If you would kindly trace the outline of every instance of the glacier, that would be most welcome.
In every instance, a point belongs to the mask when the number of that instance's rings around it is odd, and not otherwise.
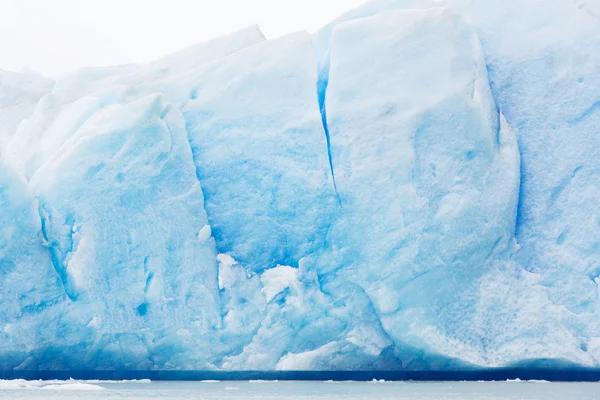
[[[52,90],[54,83],[52,80],[44,77],[31,71],[24,71],[19,73],[0,70],[0,151],[10,142],[14,134],[23,120],[30,116],[41,98]]]
[[[268,41],[256,26],[191,47],[151,63],[86,69],[52,80],[29,71],[0,73],[0,371],[182,371],[343,371],[470,370],[546,364],[600,368],[600,164],[600,3],[596,0],[373,0],[331,22],[313,35],[303,31]]]

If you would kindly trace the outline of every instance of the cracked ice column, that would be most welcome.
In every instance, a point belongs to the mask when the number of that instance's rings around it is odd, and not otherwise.
[[[278,264],[296,266],[301,258],[321,247],[337,206],[327,154],[327,146],[317,100],[316,87],[317,76],[310,34],[300,32],[286,37],[258,44],[219,60],[194,74],[197,87],[183,110],[199,179],[202,183],[208,217],[220,252],[228,254],[241,264],[254,270],[276,267]]]
[[[59,312],[59,306],[66,298],[58,276],[52,266],[48,250],[43,246],[43,242],[37,204],[25,180],[0,158],[0,328],[0,368],[6,370],[16,367],[29,356],[32,349],[43,350],[54,337],[53,326],[46,324],[53,314]]]
[[[328,41],[331,29],[340,21],[357,18],[393,8],[405,8],[409,5],[420,7],[450,5],[473,22],[481,39],[487,62],[493,96],[510,124],[517,132],[521,157],[521,185],[516,237],[522,247],[519,260],[527,270],[541,275],[546,292],[554,304],[566,307],[568,323],[580,343],[578,357],[600,361],[600,325],[596,316],[600,311],[599,293],[600,271],[597,261],[600,247],[600,204],[597,200],[600,196],[600,136],[597,129],[600,124],[600,56],[597,50],[600,46],[600,3],[595,0],[582,0],[574,2],[533,0],[529,1],[446,0],[442,1],[415,0],[414,4],[400,0],[373,0],[341,17],[318,33],[315,39],[317,51],[326,67]]]
[[[600,282],[600,168],[600,18],[600,4],[596,1],[563,2],[558,1],[511,1],[465,2],[465,10],[480,32],[489,66],[492,89],[510,124],[517,129],[522,157],[522,178],[517,237],[522,247],[522,262],[528,270],[542,275],[550,298],[555,304],[565,306],[573,315],[580,315],[578,323],[573,320],[573,332],[580,336],[582,352],[588,351],[600,362],[600,326],[597,322],[600,309],[598,286]]]
[[[482,321],[477,316],[481,284],[495,260],[507,260],[513,248],[519,181],[519,155],[514,134],[497,111],[490,91],[484,59],[477,35],[462,19],[447,9],[438,8],[429,10],[393,11],[339,25],[333,30],[330,80],[326,99],[333,161],[342,208],[341,215],[331,230],[331,243],[342,255],[338,275],[359,284],[370,297],[384,328],[402,353],[404,346],[450,357],[459,357],[464,361],[485,364],[486,349],[480,348]],[[322,274],[332,270],[333,264],[321,263]]]
[[[521,156],[521,184],[516,236],[521,248],[518,259],[524,268],[537,274],[542,288],[557,307],[554,311],[560,325],[568,326],[571,332],[562,343],[559,353],[565,358],[590,365],[600,361],[600,325],[596,316],[600,312],[598,260],[600,208],[597,200],[600,195],[598,183],[600,136],[597,128],[600,123],[600,83],[598,67],[600,60],[597,50],[600,46],[600,2],[593,0],[567,2],[559,0],[508,1],[464,0],[431,1],[373,0],[341,17],[320,31],[314,40],[322,71],[327,72],[329,38],[334,26],[345,20],[355,19],[391,9],[426,8],[433,6],[450,5],[473,22],[481,39],[487,62],[493,96],[517,134]],[[555,353],[555,346],[546,346]]]
[[[161,95],[152,95],[131,103],[106,107],[87,121],[32,178],[32,185],[39,200],[44,230],[56,269],[71,300],[72,313],[78,314],[80,320],[70,323],[68,336],[61,344],[65,349],[72,344],[78,347],[68,355],[85,368],[106,368],[148,369],[152,367],[171,368],[203,368],[210,361],[212,332],[220,327],[220,316],[215,243],[209,232],[201,188],[196,176],[183,118],[179,112],[165,104]]]
[[[385,11],[401,9],[419,9],[435,7],[439,3],[435,0],[374,0],[365,3],[355,8],[340,16],[321,28],[314,34],[313,39],[314,50],[318,65],[318,89],[320,105],[325,112],[324,100],[329,78],[330,62],[330,49],[332,33],[335,27],[343,22],[360,18],[369,17]]]

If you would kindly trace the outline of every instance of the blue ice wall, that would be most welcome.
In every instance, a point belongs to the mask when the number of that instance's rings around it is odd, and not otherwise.
[[[200,365],[209,353],[209,337],[220,325],[215,243],[212,238],[204,233],[209,228],[200,185],[196,177],[183,118],[179,112],[165,104],[161,96],[155,95],[128,104],[108,107],[92,117],[32,178],[31,183],[39,200],[44,234],[65,291],[71,300],[71,309],[81,314],[82,326],[71,326],[71,335],[81,341],[80,330],[85,330],[85,357],[93,357],[97,367],[115,367],[144,370],[152,365],[170,365],[181,368],[193,357]],[[205,339],[200,343],[195,340],[200,333]]]
[[[65,310],[60,305],[65,301],[66,296],[57,273],[50,262],[50,255],[42,235],[37,203],[26,181],[0,158],[0,288],[1,297],[0,318],[2,328],[0,332],[0,368],[11,369],[23,364],[31,350],[43,349],[49,340],[54,340],[56,336],[56,328],[47,323]]]
[[[597,95],[598,89],[598,19],[600,4],[596,1],[567,2],[513,1],[486,2],[480,1],[421,1],[417,2],[374,0],[342,16],[316,34],[315,41],[321,71],[328,70],[332,34],[340,24],[390,10],[447,6],[466,17],[474,26],[482,44],[494,100],[517,135],[521,157],[521,180],[515,233],[520,249],[516,257],[519,263],[537,279],[536,287],[557,309],[554,314],[566,331],[561,343],[568,337],[571,346],[564,358],[577,359],[586,364],[596,364],[599,356],[598,347],[599,327],[594,316],[599,305],[596,261],[598,254],[596,222],[599,218],[597,177],[598,129]]]
[[[598,254],[598,166],[600,7],[597,1],[440,1],[374,0],[340,17],[313,36],[302,32],[267,41],[255,26],[147,64],[85,69],[53,81],[29,73],[0,75],[0,370],[233,371],[341,371],[480,370],[505,366],[598,367],[600,348]]]
[[[274,267],[280,264],[297,266],[300,258],[322,247],[328,227],[337,207],[327,153],[327,143],[313,83],[317,80],[310,35],[303,33],[297,33],[284,38],[265,42],[240,51],[209,66],[194,77],[198,85],[192,98],[183,109],[199,178],[202,182],[209,219],[220,251],[231,255],[238,261],[254,270]]]

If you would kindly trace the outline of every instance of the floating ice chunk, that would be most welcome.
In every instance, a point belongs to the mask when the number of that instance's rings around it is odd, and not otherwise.
[[[24,381],[15,380],[13,381],[6,381],[2,380],[1,382],[0,380],[0,390],[15,390],[28,388]]]
[[[104,387],[97,385],[77,382],[75,383],[54,384],[50,385],[43,386],[40,388],[44,390],[67,391],[100,391],[105,389]]]

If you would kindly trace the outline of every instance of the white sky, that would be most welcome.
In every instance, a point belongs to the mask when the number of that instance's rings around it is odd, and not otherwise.
[[[298,30],[314,31],[340,14],[363,3],[365,0],[127,0],[0,0],[0,69],[16,71],[28,68],[53,76],[74,70],[84,66],[97,66],[149,61],[193,44],[224,34],[230,33],[250,25],[258,24],[267,38],[274,38]]]

